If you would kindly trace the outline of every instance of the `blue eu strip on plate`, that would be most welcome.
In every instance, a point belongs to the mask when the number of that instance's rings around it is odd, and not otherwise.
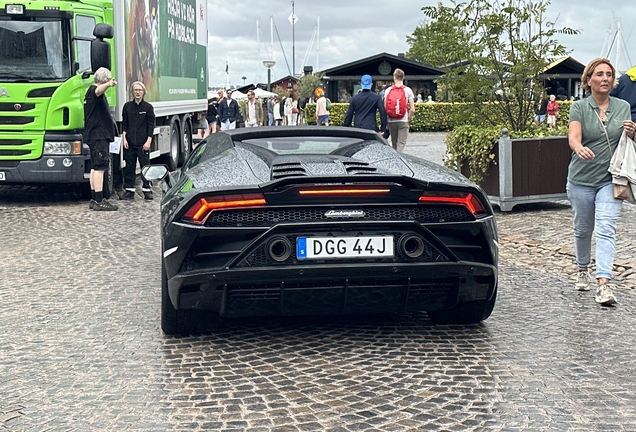
[[[297,240],[297,257],[298,259],[302,259],[307,258],[307,239],[303,237],[298,237]]]

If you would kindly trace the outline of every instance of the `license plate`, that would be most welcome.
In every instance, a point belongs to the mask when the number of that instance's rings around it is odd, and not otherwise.
[[[5,172],[1,171],[0,172],[0,181],[5,181],[6,179],[6,177]]]
[[[302,259],[349,258],[390,257],[394,257],[394,247],[393,236],[363,236],[359,237],[297,237],[297,258]]]

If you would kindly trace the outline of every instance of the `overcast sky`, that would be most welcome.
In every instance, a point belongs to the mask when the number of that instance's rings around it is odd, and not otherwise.
[[[293,27],[289,19],[292,13],[292,0],[208,0],[209,28],[209,82],[211,86],[239,86],[252,83],[267,83],[267,70],[263,64],[264,60],[273,59],[276,63],[272,70],[271,81],[289,76],[295,64],[295,73],[302,73],[304,65],[312,66],[315,72],[385,52],[395,55],[409,51],[406,39],[423,20],[422,6],[438,4],[438,0],[364,0],[295,0],[293,9],[297,20]],[[595,0],[554,0],[548,8],[546,19],[557,20],[557,28],[566,26],[581,30],[581,34],[574,36],[559,36],[559,41],[571,51],[571,56],[584,64],[601,55],[607,56],[611,39],[616,36],[619,23],[622,29],[622,39],[619,69],[624,71],[636,63],[636,2],[621,0],[606,2]],[[273,52],[270,17],[274,17]],[[616,64],[616,49],[609,58]],[[440,0],[443,4],[450,5],[449,0]],[[225,73],[227,63],[229,74]]]

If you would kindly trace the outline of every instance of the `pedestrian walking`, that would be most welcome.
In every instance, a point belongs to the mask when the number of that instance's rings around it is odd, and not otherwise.
[[[274,107],[276,102],[275,97],[276,96],[270,96],[267,101],[267,110],[268,122],[268,126],[273,126],[274,124]]]
[[[112,77],[111,73],[107,68],[101,67],[94,73],[94,84],[89,87],[86,93],[84,103],[84,136],[90,151],[91,170],[89,176],[91,192],[91,198],[89,204],[89,208],[95,211],[115,211],[119,208],[107,200],[103,195],[104,172],[110,167],[110,143],[114,141],[116,131],[114,121],[110,113],[108,102],[104,94],[108,88],[116,86],[117,82]]]
[[[261,102],[256,100],[255,93],[252,89],[247,92],[248,101],[241,107],[241,113],[243,118],[245,122],[245,127],[257,127],[263,125],[263,110]]]
[[[124,158],[126,165],[124,169],[124,185],[125,191],[122,200],[134,200],[135,195],[136,167],[138,161],[141,168],[150,164],[150,148],[152,141],[155,124],[155,116],[153,106],[145,100],[146,88],[144,84],[138,81],[131,85],[133,100],[126,102],[123,107],[122,116],[122,140],[124,148]],[[152,200],[153,196],[150,182],[142,178],[142,190],[145,200]]]
[[[281,124],[279,125],[286,125],[287,121],[286,114],[285,116],[286,105],[286,101],[287,97],[283,95],[280,99],[279,102],[279,113],[281,120]]]
[[[550,129],[556,127],[556,122],[558,115],[558,103],[555,95],[549,95],[549,101],[546,108],[547,116],[547,124]]]
[[[540,92],[537,102],[535,102],[534,111],[535,114],[534,119],[534,123],[538,125],[539,124],[545,122],[546,118],[547,111],[548,99],[544,97],[544,93]]]
[[[630,106],[626,101],[610,96],[615,81],[615,69],[608,59],[598,58],[593,60],[585,67],[581,79],[581,87],[592,94],[591,96],[574,102],[570,108],[568,141],[573,154],[569,165],[566,189],[574,215],[574,244],[578,275],[575,285],[579,291],[589,291],[592,279],[588,269],[591,263],[591,246],[592,234],[595,233],[596,252],[596,278],[598,284],[595,297],[596,302],[602,305],[611,305],[617,302],[609,283],[612,273],[615,251],[617,221],[623,202],[613,196],[612,176],[608,171],[610,160],[618,145],[621,136],[624,130],[630,138],[634,137],[635,123],[631,120]]]
[[[388,127],[393,148],[399,152],[403,152],[405,147],[408,136],[410,119],[415,114],[414,94],[411,88],[404,85],[404,71],[398,68],[393,73],[394,84],[386,90],[384,102],[387,115]]]
[[[218,126],[218,97],[213,97],[208,100],[208,105],[205,118],[208,124],[208,128],[207,128],[203,137],[204,138],[208,137],[212,133],[216,133],[217,129],[221,129]]]
[[[285,100],[284,109],[287,125],[294,126],[297,124],[298,117],[299,113],[298,102],[296,93],[294,90],[290,90],[288,97]]]
[[[221,130],[221,126],[220,117],[218,111],[218,109],[220,105],[225,99],[224,91],[222,89],[218,89],[217,92],[217,101],[216,106],[217,112],[216,116],[217,122],[216,130],[217,132]]]
[[[273,110],[274,118],[274,125],[277,126],[281,126],[283,123],[283,104],[279,101],[278,97],[274,97],[274,106]]]
[[[238,118],[239,112],[239,108],[238,104],[236,100],[232,99],[232,90],[227,89],[225,93],[226,95],[225,99],[221,102],[219,104],[218,108],[219,118],[221,125],[221,129],[222,131],[234,129],[236,128],[236,122]]]
[[[387,117],[383,101],[379,95],[371,91],[373,82],[370,75],[363,75],[361,78],[361,91],[351,98],[343,124],[344,126],[349,127],[353,123],[354,127],[367,129],[382,133],[385,131],[387,123]],[[379,112],[381,125],[378,129],[376,116]]]
[[[323,88],[319,88],[316,92],[318,98],[316,102],[316,117],[318,126],[322,125],[327,126],[329,125],[329,114],[331,102],[325,97]]]

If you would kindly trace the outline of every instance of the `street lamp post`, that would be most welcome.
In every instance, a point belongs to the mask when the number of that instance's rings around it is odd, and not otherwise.
[[[264,62],[263,60],[263,65],[268,68],[267,79],[267,90],[271,92],[271,68],[275,65],[275,61],[273,60],[265,60]]]

